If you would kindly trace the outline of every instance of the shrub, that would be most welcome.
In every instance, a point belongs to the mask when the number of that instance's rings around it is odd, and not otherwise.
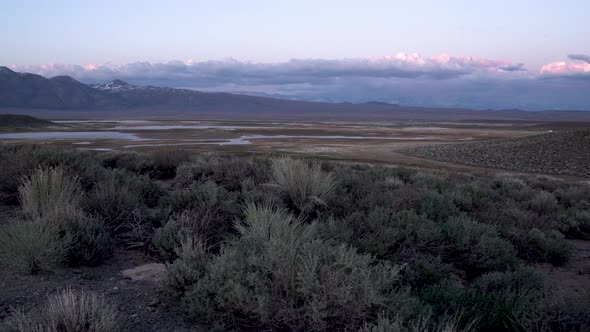
[[[145,157],[137,164],[137,172],[143,175],[147,175],[151,178],[161,180],[171,179],[175,177],[177,168],[180,164],[189,160],[189,154],[184,150],[161,150]]]
[[[40,218],[70,206],[77,206],[82,197],[79,185],[78,179],[67,174],[60,168],[51,168],[49,169],[40,169],[35,173],[23,181],[23,185],[19,189],[20,199],[24,215],[30,219]]]
[[[423,214],[428,218],[436,222],[443,222],[448,218],[452,216],[457,216],[459,212],[453,201],[453,198],[445,194],[441,194],[435,191],[429,190],[424,198],[420,200],[417,205],[416,210],[419,214]]]
[[[210,218],[200,215],[198,211],[186,210],[183,212],[172,216],[163,227],[157,229],[152,243],[157,251],[165,257],[168,261],[172,261],[177,258],[177,251],[181,246],[182,242],[187,238],[197,238],[206,242],[212,240],[214,226],[210,224],[214,221]]]
[[[402,272],[403,278],[403,283],[408,285],[417,290],[422,289],[428,286],[433,285],[449,278],[452,274],[454,269],[452,265],[444,263],[440,257],[418,252],[412,249],[406,249],[401,254],[401,260],[406,266]]]
[[[76,292],[68,288],[59,293],[48,297],[47,302],[41,310],[27,313],[17,310],[8,321],[8,331],[21,332],[42,332],[49,331],[72,332],[111,332],[118,331],[116,319],[116,311],[115,307],[109,304],[101,297],[93,293]]]
[[[31,157],[31,153],[33,146],[27,145],[23,146],[9,145],[2,145],[0,148],[0,171],[0,201],[9,204],[17,204],[18,200],[18,188],[21,184],[22,178],[29,173],[30,170],[35,168],[36,166]]]
[[[3,226],[0,232],[0,260],[7,266],[20,272],[35,274],[44,269],[49,268],[65,260],[67,250],[71,242],[70,239],[62,237],[56,228],[39,221],[15,221]]]
[[[27,178],[19,189],[20,197],[25,218],[36,223],[43,224],[47,232],[58,235],[65,244],[72,243],[66,247],[66,261],[71,265],[86,264],[97,264],[110,254],[110,239],[103,226],[101,221],[90,218],[78,207],[82,196],[77,178],[68,177],[61,168],[53,168],[45,170],[40,169],[31,176]]]
[[[182,215],[184,227],[188,227],[189,232],[197,231],[194,227],[198,226],[200,234],[207,243],[215,246],[229,235],[234,232],[233,224],[236,218],[241,217],[240,203],[238,203],[239,194],[236,192],[230,192],[211,181],[203,183],[195,183],[190,190],[179,190],[174,192],[162,202],[162,206],[167,209],[173,214]],[[193,223],[193,227],[188,225]]]
[[[590,331],[590,320],[587,318],[590,317],[590,298],[585,294],[578,294],[574,296],[571,294],[551,294],[550,296],[546,296],[541,300],[532,316],[524,323],[527,331]]]
[[[555,193],[556,197],[561,205],[567,208],[573,207],[583,202],[590,203],[590,185],[578,186],[571,186],[559,189]]]
[[[187,188],[196,182],[201,182],[212,181],[228,190],[233,191],[241,190],[244,179],[249,178],[257,184],[267,182],[269,164],[268,159],[254,158],[240,158],[233,156],[204,155],[193,159],[191,162],[181,164],[178,168],[176,177],[174,181],[176,188]]]
[[[535,313],[537,304],[543,297],[543,279],[531,269],[523,269],[515,271],[495,272],[481,276],[465,293],[460,300],[460,305],[468,315],[479,317],[477,325],[479,331],[511,331],[524,330],[526,321]]]
[[[559,224],[557,227],[562,233],[569,237],[586,240],[590,240],[590,202],[582,202],[573,207],[567,209],[558,216]]]
[[[374,265],[371,256],[360,255],[352,248],[342,245],[332,245],[318,239],[314,225],[305,225],[293,220],[285,211],[268,208],[248,206],[245,223],[237,226],[241,236],[233,241],[207,265],[206,272],[185,294],[184,302],[190,317],[231,324],[236,328],[307,330],[325,330],[328,326],[335,329],[359,326],[383,300],[383,294],[398,277],[399,269],[380,264]]]
[[[206,266],[210,259],[205,244],[198,239],[187,235],[182,241],[179,246],[175,248],[175,257],[178,257],[173,263],[168,265],[165,283],[168,287],[178,294],[182,294],[187,291],[190,287],[199,281],[206,274]]]
[[[367,214],[356,212],[341,220],[330,219],[319,224],[319,228],[324,238],[332,238],[352,245],[363,252],[372,254],[381,259],[398,260],[400,252],[405,249],[411,248],[416,250],[435,251],[441,246],[440,226],[423,216],[418,215],[413,211],[392,212],[392,210],[380,207],[376,207],[373,211]]]
[[[455,265],[463,268],[471,276],[478,275],[481,273],[496,270],[505,270],[516,265],[516,261],[512,245],[507,241],[500,237],[495,227],[479,223],[464,216],[451,218],[442,225],[442,232],[443,238],[447,245],[447,249],[444,254],[446,258],[451,260]]]
[[[71,265],[95,265],[102,262],[111,255],[111,242],[110,237],[102,221],[98,219],[89,217],[80,208],[67,207],[52,214],[40,219],[41,222],[54,227],[58,230],[60,234],[71,242],[66,254],[66,261]]]
[[[334,190],[335,182],[333,174],[322,171],[320,165],[316,163],[309,165],[303,161],[284,157],[272,160],[272,172],[270,184],[286,197],[289,205],[300,212],[307,213],[313,211],[317,205],[326,205],[326,201],[332,194]]]
[[[367,323],[358,331],[363,332],[420,332],[424,331],[441,332],[465,332],[476,331],[476,326],[477,320],[472,320],[462,324],[461,321],[461,315],[445,316],[436,318],[428,313],[423,313],[417,318],[407,321],[400,319],[400,317],[390,318],[382,316],[375,322],[371,324]]]
[[[543,299],[544,280],[532,267],[503,272],[493,272],[485,274],[474,280],[472,284],[466,289],[460,287],[455,283],[445,280],[427,288],[420,293],[420,298],[433,306],[434,313],[440,316],[451,313],[459,316],[460,326],[470,326],[479,331],[516,331],[525,330],[525,324],[534,316],[538,303]]]
[[[533,228],[528,231],[515,229],[509,234],[509,238],[515,246],[518,252],[518,256],[530,262],[549,262],[554,265],[561,265],[567,262],[570,256],[570,250],[567,244],[564,240],[562,234],[556,231],[544,232],[536,228]]]
[[[558,204],[556,199],[553,194],[545,191],[539,191],[530,199],[529,204],[529,208],[534,211],[540,214],[547,214],[558,210]]]
[[[84,206],[87,211],[98,216],[104,220],[105,225],[111,232],[116,233],[130,229],[134,218],[137,213],[141,213],[144,207],[139,196],[129,188],[128,183],[119,177],[116,172],[109,172],[104,179],[97,183],[96,187],[87,195]]]
[[[127,187],[128,190],[133,193],[139,197],[141,202],[149,208],[153,208],[157,207],[161,198],[165,196],[165,192],[155,181],[144,175],[140,176],[130,175],[123,182]]]

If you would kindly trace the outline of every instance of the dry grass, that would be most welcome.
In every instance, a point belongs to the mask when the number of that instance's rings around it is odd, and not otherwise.
[[[100,297],[94,293],[88,293],[75,291],[67,287],[66,289],[57,294],[48,297],[47,301],[44,306],[40,311],[34,311],[26,313],[21,310],[15,310],[12,316],[8,321],[8,331],[13,332],[112,332],[117,331],[116,311],[115,307],[106,302],[104,298]]]
[[[27,218],[32,220],[44,217],[58,210],[63,209],[68,206],[77,206],[81,200],[82,196],[78,179],[68,174],[61,168],[51,168],[47,169],[40,169],[32,175],[24,180],[22,185],[19,189],[20,199],[24,214]]]
[[[283,157],[272,160],[272,166],[271,185],[279,190],[282,194],[286,195],[293,206],[301,212],[309,212],[319,205],[326,205],[326,201],[333,193],[335,186],[335,181],[332,174],[321,170],[320,164],[316,163],[308,164],[304,161]]]

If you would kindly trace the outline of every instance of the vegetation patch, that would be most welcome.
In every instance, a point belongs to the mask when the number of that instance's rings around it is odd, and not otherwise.
[[[469,165],[536,173],[590,177],[590,130],[577,130],[573,131],[555,132],[525,137],[487,141],[474,143],[433,145],[404,150],[403,153],[423,158]]]

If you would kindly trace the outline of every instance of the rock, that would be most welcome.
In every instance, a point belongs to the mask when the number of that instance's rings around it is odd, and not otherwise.
[[[160,263],[151,263],[138,266],[132,269],[123,270],[122,273],[123,277],[130,279],[134,281],[144,281],[157,282],[161,281],[166,271],[165,265]]]
[[[160,301],[156,298],[154,298],[148,305],[148,307],[155,307],[159,305],[160,303]]]

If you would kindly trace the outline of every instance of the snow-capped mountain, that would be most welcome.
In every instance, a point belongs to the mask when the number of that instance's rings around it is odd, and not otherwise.
[[[127,83],[121,80],[117,79],[114,80],[106,83],[89,85],[92,87],[99,90],[111,92],[121,92],[131,90],[138,88],[137,86],[134,86]]]

